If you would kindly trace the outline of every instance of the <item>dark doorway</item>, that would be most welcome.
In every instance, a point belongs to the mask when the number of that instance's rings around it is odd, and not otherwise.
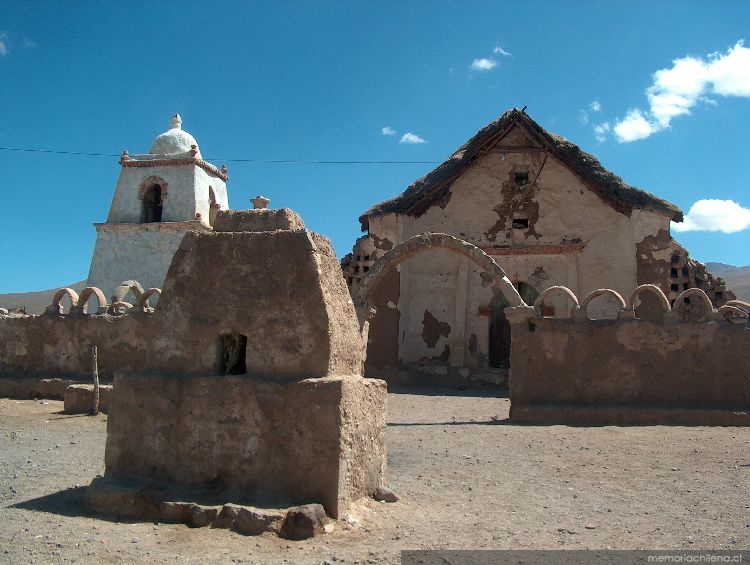
[[[503,310],[511,304],[499,290],[492,300],[490,308],[488,363],[491,368],[510,368],[511,328]],[[514,283],[525,303],[531,306],[539,295],[538,290],[524,282]]]
[[[144,192],[142,214],[142,222],[145,223],[161,222],[162,218],[163,203],[161,185],[155,184],[150,187]]]
[[[221,335],[220,342],[221,353],[220,361],[219,374],[230,375],[239,375],[247,373],[246,362],[247,336],[236,333]]]

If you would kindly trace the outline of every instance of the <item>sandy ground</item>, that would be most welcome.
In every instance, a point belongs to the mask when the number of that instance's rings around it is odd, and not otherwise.
[[[750,549],[750,430],[741,428],[516,426],[507,424],[508,399],[477,396],[451,396],[439,391],[412,390],[410,394],[389,394],[388,443],[389,484],[402,500],[392,505],[366,500],[335,524],[334,532],[303,542],[289,542],[268,534],[250,538],[224,530],[192,529],[182,525],[111,521],[87,513],[82,504],[85,485],[102,470],[107,417],[61,415],[62,402],[0,399],[0,563],[170,563],[398,563],[400,549],[556,549]]]

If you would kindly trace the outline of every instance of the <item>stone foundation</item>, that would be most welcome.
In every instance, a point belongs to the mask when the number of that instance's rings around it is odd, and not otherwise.
[[[93,480],[86,492],[85,503],[89,509],[105,514],[115,514],[122,517],[146,519],[164,522],[184,523],[192,527],[207,527],[228,529],[244,535],[258,535],[268,532],[290,539],[305,539],[323,532],[327,518],[322,505],[312,504],[290,508],[260,508],[230,503],[222,503],[215,493],[200,489],[181,489],[169,484],[147,479],[116,479],[100,477]],[[185,497],[193,502],[184,502]]]
[[[223,502],[278,507],[314,503],[322,504],[330,516],[337,517],[353,500],[372,495],[378,486],[385,483],[385,419],[387,391],[383,381],[351,377],[327,377],[280,384],[242,376],[197,376],[121,375],[114,380],[116,393],[111,400],[108,422],[106,454],[106,477],[120,479],[152,479],[172,484],[212,489]]]
[[[67,414],[85,414],[90,413],[93,407],[94,397],[94,386],[85,384],[77,384],[66,387],[64,398],[64,409]],[[110,401],[112,393],[112,385],[100,385],[99,405],[98,410],[102,413],[108,413]]]

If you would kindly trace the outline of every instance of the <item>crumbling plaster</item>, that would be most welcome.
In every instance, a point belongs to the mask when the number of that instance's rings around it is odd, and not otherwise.
[[[428,232],[448,233],[481,247],[495,259],[513,282],[525,282],[540,292],[553,285],[564,284],[581,296],[601,287],[613,288],[628,296],[643,279],[639,276],[644,270],[636,255],[637,246],[669,229],[669,220],[660,214],[643,210],[633,210],[629,215],[616,210],[580,180],[575,174],[546,152],[513,149],[530,144],[518,129],[493,150],[478,160],[450,185],[450,198],[444,198],[419,215],[389,213],[369,217],[369,235],[359,241],[354,250],[370,256],[372,261],[383,255],[382,244],[395,245],[417,234]],[[465,258],[440,249],[427,251],[401,264],[399,294],[389,299],[398,306],[398,333],[399,360],[408,364],[432,359],[450,345],[450,365],[474,367],[486,361],[489,318],[478,313],[492,301],[492,291],[483,287],[479,270],[472,266],[467,267]],[[425,310],[454,328],[452,337],[441,337],[434,347],[428,347],[421,337]],[[589,309],[594,317],[604,317],[610,308],[609,299],[605,297],[592,303]],[[512,181],[516,171],[528,172],[529,184],[516,187]],[[652,250],[649,261],[661,264],[669,251]],[[529,226],[527,230],[512,229],[512,220],[517,217],[527,219]],[[568,304],[560,297],[550,300],[558,312],[565,312]],[[549,252],[529,254],[523,252],[523,247],[547,247]],[[469,339],[472,333],[475,337],[475,351],[469,351]],[[371,330],[371,343],[381,332]],[[511,248],[494,253],[492,248]]]

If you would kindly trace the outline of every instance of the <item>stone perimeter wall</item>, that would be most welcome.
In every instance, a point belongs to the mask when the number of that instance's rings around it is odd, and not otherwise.
[[[541,296],[533,308],[525,307],[505,309],[512,327],[511,375],[510,379],[511,421],[522,422],[610,425],[633,424],[750,425],[750,330],[747,311],[750,305],[736,301],[714,311],[707,296],[700,289],[692,289],[680,295],[674,304],[674,310],[656,287],[643,285],[628,305],[617,295],[622,308],[609,319],[589,319],[586,313],[588,302],[606,294],[612,296],[612,290],[595,290],[579,305],[576,297],[567,288],[559,287],[548,293],[565,293],[574,305],[569,318],[544,318],[539,314],[546,295]],[[633,307],[635,296],[645,288],[662,297],[663,317],[657,320],[639,320]],[[698,305],[705,309],[696,315]]]

